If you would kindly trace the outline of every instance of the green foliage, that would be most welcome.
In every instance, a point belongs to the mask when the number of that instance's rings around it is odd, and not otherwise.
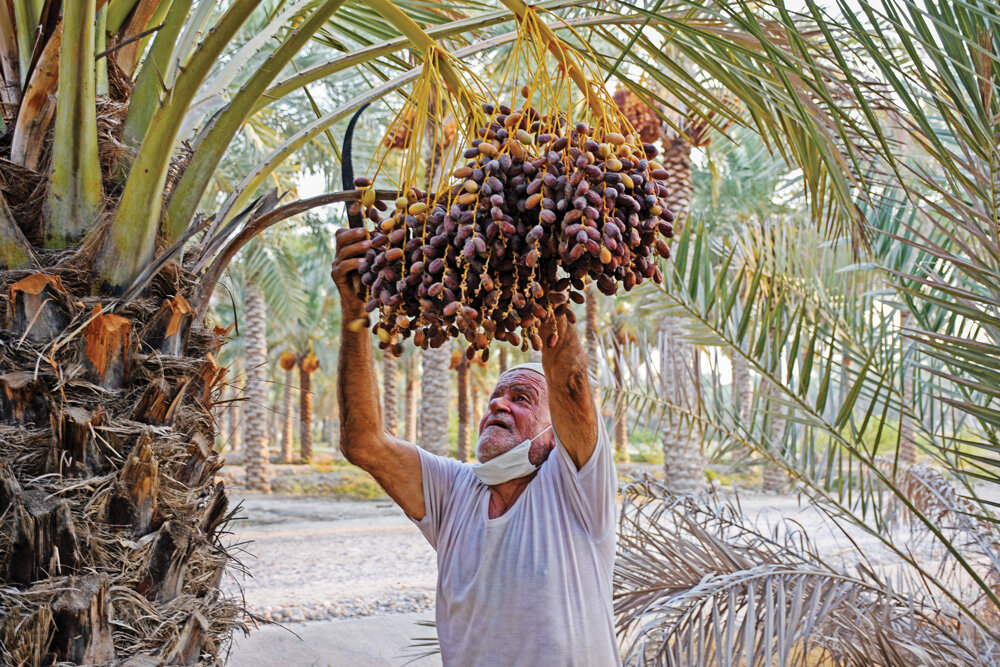
[[[333,494],[361,500],[385,498],[386,494],[369,474],[354,470],[343,473],[342,480],[331,489]]]

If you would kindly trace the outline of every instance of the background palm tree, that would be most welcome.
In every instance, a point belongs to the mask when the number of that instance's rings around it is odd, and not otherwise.
[[[396,437],[398,429],[398,385],[399,379],[398,358],[391,349],[386,349],[382,351],[383,369],[383,392],[382,403],[383,420],[387,433]]]
[[[404,408],[404,439],[410,442],[417,442],[419,438],[417,430],[418,426],[419,386],[420,380],[418,370],[419,356],[412,353],[407,359],[405,377]]]
[[[299,359],[300,417],[300,444],[301,460],[306,463],[312,462],[313,456],[313,440],[312,427],[313,407],[312,376],[320,367],[320,361],[311,349]]]
[[[412,81],[424,48],[399,56],[412,31],[380,3],[346,4],[338,0],[292,3],[125,0],[39,3],[15,0],[0,4],[0,98],[8,141],[1,142],[0,295],[7,312],[0,348],[0,431],[4,458],[0,470],[0,564],[10,585],[0,591],[0,646],[8,662],[101,662],[143,654],[165,662],[190,663],[219,654],[238,608],[217,592],[228,558],[216,534],[227,513],[225,490],[214,483],[212,406],[222,381],[217,338],[202,322],[227,265],[265,227],[350,195],[332,194],[285,202],[282,184],[307,160],[334,163],[339,152],[328,131],[359,107]],[[973,480],[997,481],[997,348],[996,149],[997,3],[858,2],[856,11],[836,17],[810,1],[799,14],[767,3],[687,1],[654,4],[544,3],[574,23],[573,44],[582,38],[606,73],[642,71],[673,98],[692,101],[685,114],[749,125],[797,170],[812,218],[865,252],[863,264],[842,255],[811,265],[822,279],[805,282],[805,264],[785,272],[744,249],[759,240],[744,233],[741,245],[712,245],[690,220],[677,241],[665,299],[745,361],[781,403],[786,435],[779,444],[759,420],[736,422],[720,391],[705,391],[700,415],[706,439],[740,444],[788,470],[797,483],[838,517],[886,526],[891,496],[949,552],[951,566],[973,583],[963,590],[914,562],[921,576],[952,605],[948,613],[981,625],[1000,604],[988,581],[997,564],[992,541],[970,539],[994,524],[990,506],[977,500]],[[524,6],[507,0],[503,10],[457,1],[441,12],[421,2],[397,2],[449,50],[463,49],[487,70],[516,36],[507,10]],[[898,427],[908,420],[927,458],[955,474],[971,503],[948,516],[981,520],[985,526],[956,536],[934,522],[932,507],[917,505],[908,469],[878,455],[899,450]],[[776,234],[785,255],[802,246],[836,253],[801,225]],[[919,365],[911,395],[901,385],[901,358]],[[878,292],[854,289],[848,276],[879,274]],[[887,531],[873,531],[903,559],[911,558]],[[251,272],[266,300],[267,273]],[[739,114],[726,104],[724,90],[741,100]],[[449,386],[444,354],[437,388]],[[665,44],[694,66],[680,68]],[[913,317],[907,331],[898,325],[904,310]],[[252,297],[254,318],[265,312]]]
[[[461,461],[469,461],[469,443],[471,411],[470,382],[470,371],[471,363],[461,351],[455,350],[451,356],[451,367],[455,372],[456,383],[458,424],[457,435],[456,458]]]
[[[244,407],[245,463],[245,483],[248,488],[264,492],[270,492],[271,471],[269,450],[270,436],[268,425],[270,414],[267,392],[267,344],[266,340],[267,322],[266,305],[263,294],[250,277],[246,286],[246,352],[247,378],[246,401]]]
[[[444,456],[450,455],[449,421],[451,414],[451,402],[450,389],[452,385],[450,376],[451,356],[451,349],[448,344],[438,348],[429,348],[421,353],[422,370],[420,380],[419,433],[420,445],[429,451]]]
[[[293,393],[294,371],[296,364],[296,355],[289,350],[285,350],[279,359],[279,364],[284,374],[284,381],[282,389],[282,399],[280,415],[282,427],[281,450],[281,461],[291,463],[294,459],[294,430]]]
[[[711,8],[691,2],[692,14],[705,8],[729,34],[749,36],[737,46],[693,25],[672,25],[669,39],[695,61],[711,64],[712,79],[735,93],[751,116],[761,112],[750,91],[731,84],[751,70],[760,71],[759,85],[786,99],[810,96],[786,127],[806,128],[818,118],[828,129],[826,145],[813,152],[815,167],[840,163],[843,182],[826,189],[810,177],[794,139],[779,150],[802,170],[806,211],[831,232],[850,219],[841,236],[823,236],[798,222],[777,225],[772,235],[783,264],[760,260],[765,235],[750,229],[731,245],[701,227],[678,239],[667,301],[684,310],[745,361],[761,382],[753,420],[738,419],[714,377],[703,402],[709,437],[714,443],[739,442],[786,471],[829,515],[867,529],[934,588],[938,602],[975,625],[994,615],[998,600],[988,583],[997,560],[979,545],[993,543],[993,512],[978,496],[975,480],[996,482],[994,387],[983,369],[993,364],[993,325],[983,317],[996,303],[993,242],[996,203],[990,165],[996,163],[997,4],[863,2],[838,14],[809,2],[802,13],[741,1]],[[966,511],[982,520],[964,549],[932,517],[939,511],[921,503],[911,480],[923,473],[904,464],[901,431],[915,429],[912,441],[950,473],[972,501]],[[904,514],[945,548],[947,564],[921,563],[890,529],[895,503],[905,506]],[[644,54],[623,57],[658,81],[668,78],[675,64],[655,54],[656,41],[638,31],[631,36]],[[949,575],[937,576],[940,566],[976,582],[966,589]],[[919,354],[919,373],[900,372],[915,357]],[[988,662],[993,644],[969,663]],[[734,59],[729,66],[716,57],[725,53]],[[756,70],[766,61],[771,72]]]

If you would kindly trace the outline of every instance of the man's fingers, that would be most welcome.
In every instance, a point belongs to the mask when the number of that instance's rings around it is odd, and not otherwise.
[[[362,226],[357,228],[342,228],[337,230],[335,234],[337,249],[342,248],[366,238],[367,236],[367,230]]]
[[[346,259],[365,254],[371,246],[371,241],[366,239],[349,244],[340,247],[337,254],[340,259]]]
[[[344,279],[353,271],[357,271],[360,265],[364,260],[363,256],[358,258],[346,259],[334,264],[331,275],[335,282],[339,282]]]

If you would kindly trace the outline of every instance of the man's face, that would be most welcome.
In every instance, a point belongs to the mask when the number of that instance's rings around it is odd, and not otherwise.
[[[503,375],[491,395],[487,410],[480,423],[478,440],[476,450],[479,461],[484,462],[508,451],[522,442],[537,435],[551,423],[548,406],[546,381],[537,373],[526,370],[516,370]],[[538,465],[544,460],[554,445],[554,438],[550,429],[533,443],[529,458],[533,464]]]

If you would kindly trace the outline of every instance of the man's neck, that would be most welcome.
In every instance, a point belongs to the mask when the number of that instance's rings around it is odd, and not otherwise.
[[[528,475],[495,485],[489,486],[490,491],[489,518],[494,519],[506,513],[514,504],[519,497],[523,492],[527,485],[536,475],[537,471]]]

